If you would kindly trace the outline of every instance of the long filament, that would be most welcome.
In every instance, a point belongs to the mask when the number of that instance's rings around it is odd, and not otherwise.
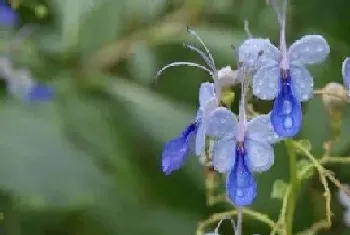
[[[188,27],[187,28],[187,32],[192,36],[198,40],[204,48],[210,59],[210,60],[214,62],[213,56],[212,55],[209,50],[206,46],[204,42],[201,38],[196,32],[192,30]]]
[[[189,49],[194,51],[200,55],[205,61],[208,66],[214,71],[215,71],[215,66],[214,62],[210,60],[210,59],[203,51],[196,47],[190,44],[184,43],[184,46]]]
[[[156,78],[157,79],[164,71],[165,70],[171,67],[186,66],[192,67],[196,67],[206,71],[212,76],[213,72],[209,69],[204,66],[200,65],[196,63],[188,62],[174,62],[165,66],[159,70],[157,71]]]

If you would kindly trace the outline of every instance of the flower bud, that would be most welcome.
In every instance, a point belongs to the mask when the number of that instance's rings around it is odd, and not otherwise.
[[[238,71],[236,70],[232,70],[230,66],[225,66],[227,67],[224,67],[218,71],[218,81],[219,85],[221,88],[226,87],[233,86],[240,82],[238,78]]]
[[[348,100],[348,97],[347,92],[343,85],[339,83],[337,83],[331,82],[333,83],[329,83],[323,88],[322,99],[323,103],[328,111],[332,112],[337,111],[343,107],[346,103],[346,100]]]

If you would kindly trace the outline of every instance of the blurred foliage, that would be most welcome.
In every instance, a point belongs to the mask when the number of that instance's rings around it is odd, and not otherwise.
[[[278,38],[278,26],[273,10],[262,0],[23,0],[17,0],[19,4],[17,10],[22,19],[20,28],[35,25],[32,32],[11,54],[15,67],[31,69],[36,78],[55,87],[59,94],[51,104],[29,105],[3,98],[0,111],[0,152],[2,157],[0,164],[0,182],[1,188],[0,209],[5,215],[3,222],[9,235],[56,235],[60,234],[89,235],[118,234],[157,235],[194,234],[197,222],[207,217],[209,213],[222,211],[223,206],[208,208],[205,203],[203,170],[196,158],[191,158],[183,169],[168,177],[161,174],[160,159],[162,144],[180,132],[183,126],[191,120],[194,115],[199,84],[210,78],[200,70],[184,68],[171,69],[155,84],[154,77],[156,69],[172,61],[201,61],[182,47],[182,42],[189,39],[184,31],[188,24],[200,34],[212,52],[219,67],[236,64],[230,45],[237,45],[244,40],[243,24],[244,18],[249,20],[253,35],[271,38],[275,43]],[[317,88],[321,88],[329,81],[341,81],[341,63],[344,57],[350,55],[350,23],[347,19],[348,1],[291,0],[288,15],[287,39],[290,43],[305,34],[322,33],[331,45],[331,55],[325,64],[311,68]],[[270,197],[276,179],[288,180],[288,161],[283,144],[277,144],[275,152],[275,164],[269,172],[257,175],[259,188],[258,197],[252,208],[277,218],[281,201]],[[329,118],[319,96],[304,106],[305,115],[301,139],[310,139],[315,156],[322,154],[322,143],[331,137]],[[315,175],[315,179],[303,184],[296,210],[295,229],[299,230],[307,227],[322,214],[322,188]],[[350,153],[350,108],[346,107],[340,143],[336,146],[334,155],[345,155]],[[343,210],[337,201],[337,197],[333,197],[334,224],[331,230],[321,234],[350,235],[350,229],[345,229],[342,220]],[[244,220],[244,234],[267,234],[269,228],[250,220]],[[344,166],[333,166],[337,176],[343,183],[350,183],[350,171]],[[271,104],[255,100],[257,110],[265,112],[271,108]],[[13,40],[4,38],[2,44]]]

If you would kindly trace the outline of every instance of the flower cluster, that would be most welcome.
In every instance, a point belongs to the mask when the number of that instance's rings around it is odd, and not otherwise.
[[[199,91],[199,106],[195,119],[184,129],[180,135],[166,144],[163,150],[162,159],[162,168],[164,173],[168,175],[173,171],[179,169],[190,152],[200,157],[205,156],[206,143],[212,142],[214,146],[212,153],[212,162],[214,169],[221,173],[227,174],[226,187],[227,195],[236,206],[248,206],[253,202],[257,194],[257,185],[252,172],[262,172],[267,170],[274,164],[274,152],[271,145],[282,139],[273,129],[270,119],[270,114],[265,115],[261,115],[247,122],[247,119],[245,110],[246,82],[251,71],[255,71],[263,53],[261,53],[265,45],[264,43],[254,47],[250,50],[243,48],[246,44],[239,48],[240,58],[244,57],[249,58],[233,72],[230,67],[225,67],[221,70],[217,71],[212,55],[201,39],[194,31],[188,30],[190,34],[199,40],[205,49],[205,52],[191,45],[186,44],[187,47],[196,52],[203,58],[209,68],[201,65],[189,62],[175,62],[166,66],[159,71],[158,75],[167,68],[174,66],[185,65],[198,67],[208,72],[213,77],[213,83],[207,82],[201,84]],[[241,82],[242,88],[241,106],[238,118],[228,109],[220,105],[221,95],[222,88],[236,84]]]
[[[11,97],[15,97],[21,100],[31,102],[44,101],[51,100],[54,94],[53,89],[43,84],[41,84],[34,79],[29,69],[15,69],[13,65],[9,55],[4,55],[0,57],[0,74],[1,78],[5,80],[7,92]],[[0,2],[0,24],[5,31],[7,29],[12,30],[16,24],[18,20],[18,16],[14,10],[2,0]],[[25,25],[24,27],[18,34],[16,39],[23,39],[18,37],[22,37],[21,32],[26,31]]]
[[[238,64],[235,71],[228,66],[217,71],[213,57],[201,38],[193,31],[188,29],[189,34],[198,40],[204,49],[199,48],[189,44],[183,44],[188,48],[201,56],[206,65],[189,62],[175,62],[167,65],[160,70],[158,76],[166,69],[170,67],[183,66],[197,67],[209,73],[212,78],[212,82],[205,82],[200,85],[199,92],[199,105],[196,116],[190,124],[186,126],[179,136],[165,144],[162,155],[162,168],[164,173],[168,175],[182,166],[186,157],[192,154],[202,159],[209,159],[210,166],[219,173],[226,175],[226,194],[228,199],[238,208],[250,206],[254,201],[257,195],[257,183],[253,174],[267,171],[274,165],[274,144],[285,139],[294,137],[301,131],[303,115],[301,103],[310,100],[315,92],[313,78],[305,66],[322,63],[327,58],[330,52],[330,47],[324,37],[320,35],[306,35],[287,48],[285,32],[287,0],[284,0],[282,8],[278,7],[277,0],[271,0],[277,15],[280,28],[280,42],[278,48],[271,43],[269,39],[253,37],[246,25],[245,29],[249,36],[236,50]],[[252,117],[247,115],[247,107],[250,89],[252,94],[261,100],[273,100],[273,107],[270,113],[256,115]],[[222,88],[235,86],[241,84],[239,112],[236,116],[232,111],[223,105]],[[349,92],[350,86],[350,58],[346,58],[343,64],[342,71],[345,85]]]

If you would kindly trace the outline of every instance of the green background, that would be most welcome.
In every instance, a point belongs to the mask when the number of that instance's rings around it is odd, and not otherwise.
[[[3,224],[10,235],[165,235],[194,234],[197,222],[206,218],[213,212],[220,212],[230,208],[224,205],[208,208],[205,203],[204,174],[197,158],[192,156],[180,170],[167,177],[161,171],[161,153],[163,144],[180,133],[193,117],[196,111],[198,90],[200,83],[211,79],[201,70],[181,67],[167,71],[156,83],[154,77],[156,70],[173,61],[184,61],[203,62],[194,54],[182,47],[182,41],[193,41],[186,33],[185,29],[187,25],[198,32],[211,50],[218,67],[236,64],[231,45],[239,45],[246,37],[243,28],[243,20],[248,18],[253,36],[268,38],[274,43],[278,42],[278,24],[273,9],[261,0],[48,0],[22,0],[17,10],[22,19],[21,26],[36,25],[34,32],[11,54],[15,68],[28,68],[38,80],[53,85],[58,94],[53,102],[44,104],[26,104],[17,100],[7,98],[4,93],[0,108],[0,209],[4,214]],[[350,22],[348,18],[349,1],[291,0],[288,8],[287,39],[289,44],[306,34],[322,34],[328,41],[331,47],[330,56],[325,63],[310,68],[315,80],[315,87],[321,88],[330,81],[341,82],[341,62],[346,56],[350,56]],[[275,149],[275,164],[270,171],[256,175],[259,188],[258,197],[252,207],[277,219],[282,201],[270,197],[275,179],[288,179],[288,160],[283,143],[278,143]],[[319,96],[303,105],[304,119],[302,133],[297,137],[311,140],[315,156],[321,155],[323,141],[332,138],[329,119]],[[298,200],[294,225],[296,230],[304,229],[324,215],[322,189],[317,176],[304,183]],[[343,209],[337,199],[337,189],[332,186],[333,226],[331,230],[319,234],[350,235],[350,229],[343,226]],[[345,107],[341,140],[334,151],[337,156],[346,156],[350,149],[350,107]],[[244,234],[269,234],[268,228],[257,221],[244,219]],[[330,167],[342,183],[350,183],[349,165]],[[265,113],[271,108],[271,103],[253,100],[256,109]],[[40,18],[38,4],[47,7],[47,14]],[[225,222],[223,234],[233,234]],[[1,39],[5,52],[7,40]]]

